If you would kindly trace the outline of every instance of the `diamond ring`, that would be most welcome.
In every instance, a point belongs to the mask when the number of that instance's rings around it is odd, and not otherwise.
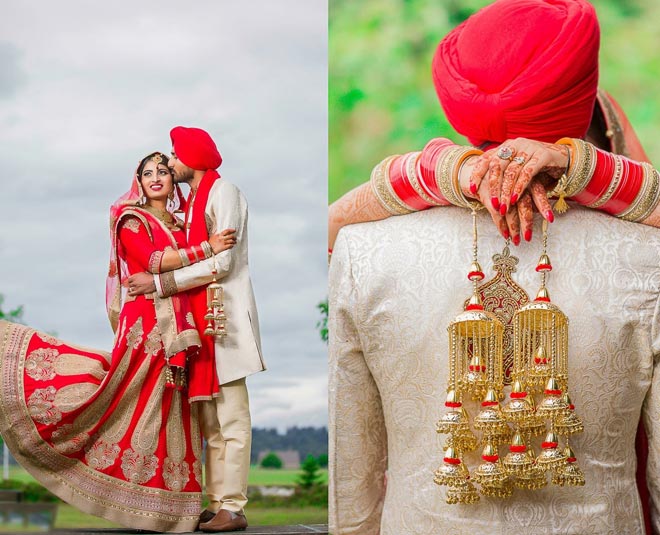
[[[523,165],[525,164],[525,158],[522,156],[517,156],[513,158],[512,161],[518,164]]]
[[[513,155],[513,149],[507,146],[503,146],[498,150],[497,155],[500,159],[507,160],[511,160]]]

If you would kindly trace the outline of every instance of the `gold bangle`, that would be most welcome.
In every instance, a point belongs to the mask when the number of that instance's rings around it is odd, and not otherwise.
[[[205,258],[208,259],[212,257],[213,255],[213,250],[211,246],[209,241],[206,240],[201,242],[201,246],[204,253]]]
[[[550,194],[550,196],[557,196],[574,197],[584,190],[592,178],[595,168],[596,161],[595,150],[592,145],[582,140],[574,138],[563,138],[556,142],[561,145],[568,145],[573,149],[568,173],[564,174],[557,185]]]
[[[394,155],[386,158],[374,167],[371,176],[370,183],[375,196],[383,208],[392,215],[401,215],[411,213],[414,211],[403,203],[395,194],[390,182],[389,175],[389,170],[393,160],[400,155]]]
[[[482,152],[476,149],[459,146],[453,146],[443,150],[440,154],[436,167],[436,179],[438,188],[440,192],[451,205],[473,209],[476,205],[481,206],[480,203],[474,203],[466,199],[458,182],[459,176],[460,168],[464,162],[469,156],[481,154]]]
[[[466,149],[459,157],[458,161],[454,164],[454,168],[452,178],[452,185],[456,196],[463,203],[463,207],[471,209],[479,210],[484,207],[479,201],[467,199],[460,185],[460,172],[463,166],[470,157],[482,155],[483,151],[476,149]]]
[[[644,170],[644,179],[638,195],[627,209],[616,215],[616,217],[627,221],[637,222],[644,220],[651,214],[658,204],[660,200],[660,178],[656,169],[650,164],[645,162],[641,164]]]
[[[179,256],[184,267],[190,265],[190,262],[186,252],[185,249],[179,249],[178,252]]]
[[[416,171],[418,162],[422,153],[420,152],[411,153],[408,159],[406,168],[407,176],[412,187],[421,199],[432,206],[440,206],[440,203],[429,196],[423,189],[419,182]]]

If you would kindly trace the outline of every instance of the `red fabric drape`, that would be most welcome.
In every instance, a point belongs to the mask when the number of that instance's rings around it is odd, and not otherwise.
[[[203,334],[206,324],[205,316],[207,309],[206,286],[201,286],[188,291],[190,301],[194,319],[202,342],[202,347],[198,356],[189,363],[189,396],[190,400],[203,399],[208,399],[219,392],[219,386],[215,362],[215,345],[213,337],[207,336]],[[186,206],[186,221],[189,221],[188,246],[197,245],[210,237],[206,226],[205,211],[211,187],[221,177],[216,170],[208,169],[203,177],[195,194],[190,196]]]

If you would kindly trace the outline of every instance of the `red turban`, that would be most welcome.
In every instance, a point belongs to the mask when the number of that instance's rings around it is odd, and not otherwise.
[[[180,161],[189,167],[195,170],[201,170],[216,169],[222,164],[222,158],[215,143],[207,132],[198,128],[190,128],[181,126],[177,126],[172,129],[170,133],[173,149]]]
[[[441,41],[434,56],[432,70],[437,93],[448,120],[456,130],[477,146],[487,141],[498,142],[517,137],[525,137],[553,143],[563,136],[581,138],[586,134],[592,117],[597,90],[598,74],[599,26],[594,8],[585,0],[499,0],[479,11],[453,30]]]

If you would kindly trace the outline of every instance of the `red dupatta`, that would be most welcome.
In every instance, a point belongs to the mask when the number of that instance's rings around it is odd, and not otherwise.
[[[188,389],[190,401],[207,400],[218,395],[220,389],[215,364],[215,342],[214,338],[203,333],[206,323],[204,316],[207,310],[206,286],[201,286],[188,291],[192,312],[202,344],[199,355],[190,362]],[[221,177],[215,169],[208,169],[204,175],[196,191],[191,194],[186,205],[186,220],[189,225],[188,234],[188,246],[197,245],[209,238],[209,231],[206,225],[205,210],[208,200],[211,187]]]

